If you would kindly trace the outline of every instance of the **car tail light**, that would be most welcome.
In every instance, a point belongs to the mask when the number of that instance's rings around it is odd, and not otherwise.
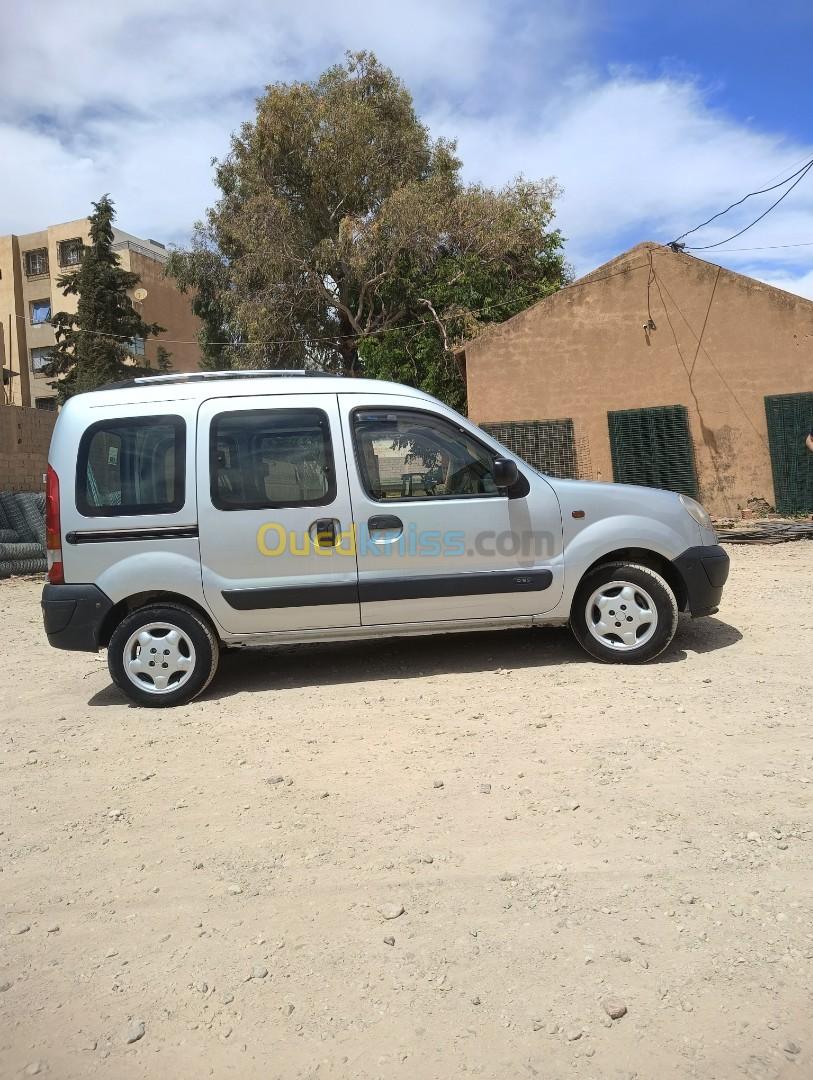
[[[46,488],[46,543],[48,566],[48,579],[51,584],[64,584],[64,573],[62,557],[60,511],[59,478],[52,466],[48,464]]]

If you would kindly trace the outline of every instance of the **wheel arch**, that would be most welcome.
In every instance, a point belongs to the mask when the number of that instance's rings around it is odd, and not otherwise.
[[[220,634],[209,612],[197,602],[184,595],[162,590],[146,590],[129,596],[116,603],[107,614],[101,625],[99,635],[99,647],[107,647],[116,628],[125,617],[139,609],[154,603],[170,603],[185,607],[193,611],[204,619],[217,640],[220,641]]]
[[[629,562],[647,567],[660,575],[667,583],[675,596],[679,611],[684,611],[688,603],[688,595],[685,583],[680,573],[671,561],[662,555],[650,549],[635,547],[627,547],[613,550],[599,557],[586,569],[579,582],[579,587],[586,576],[600,566],[618,562]]]

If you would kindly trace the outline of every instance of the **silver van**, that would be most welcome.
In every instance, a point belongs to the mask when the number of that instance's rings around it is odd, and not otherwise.
[[[456,412],[421,391],[386,382],[277,371],[244,371],[139,378],[70,399],[59,416],[51,443],[47,481],[47,536],[49,579],[41,598],[46,632],[53,647],[94,652],[107,648],[111,677],[138,705],[163,707],[187,702],[208,687],[223,647],[569,624],[582,647],[598,660],[627,663],[651,660],[671,643],[681,609],[696,617],[716,612],[730,565],[703,507],[683,495],[647,488],[559,479],[542,475]]]

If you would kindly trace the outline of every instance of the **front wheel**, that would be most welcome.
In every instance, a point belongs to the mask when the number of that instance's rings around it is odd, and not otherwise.
[[[678,608],[674,593],[662,576],[647,567],[632,563],[619,562],[599,566],[587,574],[577,590],[571,611],[571,627],[578,641],[586,651],[599,660],[616,663],[638,663],[651,660],[667,647],[675,635],[678,619]]]
[[[164,707],[184,704],[196,697],[208,686],[217,669],[219,657],[219,643],[207,621],[190,608],[172,604],[157,604],[140,608],[123,619],[112,635],[108,648],[108,665],[113,682],[135,703],[148,707]]]

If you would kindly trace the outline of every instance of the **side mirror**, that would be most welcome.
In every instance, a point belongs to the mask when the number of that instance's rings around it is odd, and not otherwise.
[[[510,488],[517,482],[518,476],[518,472],[517,467],[514,461],[506,458],[496,458],[493,463],[492,470],[493,479],[498,489],[506,489]]]

